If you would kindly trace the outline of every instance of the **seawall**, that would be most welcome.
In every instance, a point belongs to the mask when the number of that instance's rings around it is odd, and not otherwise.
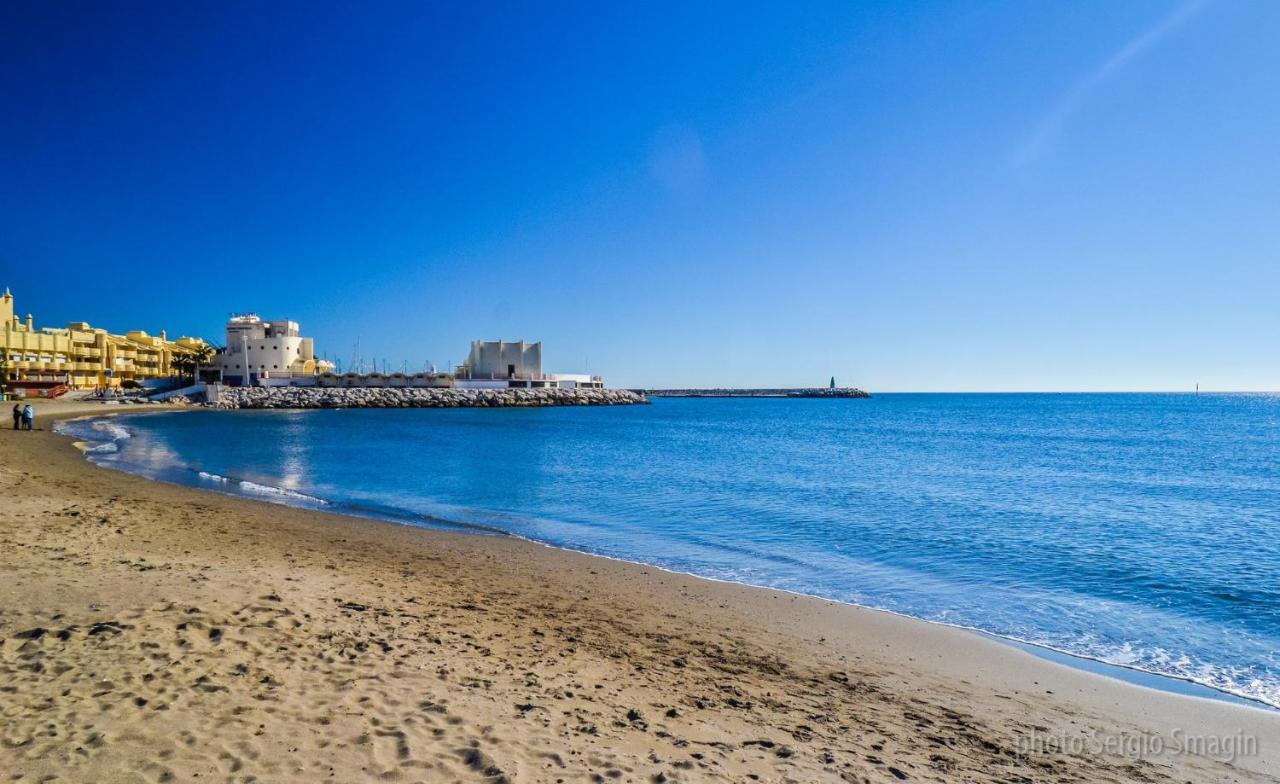
[[[843,387],[830,388],[826,387],[817,388],[769,388],[747,389],[719,388],[697,389],[649,389],[635,390],[640,394],[650,397],[706,397],[729,398],[764,397],[777,398],[869,398],[870,394],[857,388]]]
[[[557,388],[476,390],[445,388],[354,388],[287,387],[235,387],[221,389],[217,400],[207,405],[222,409],[397,408],[496,407],[591,406],[645,404],[649,402],[644,396],[628,390],[610,389],[561,389]]]

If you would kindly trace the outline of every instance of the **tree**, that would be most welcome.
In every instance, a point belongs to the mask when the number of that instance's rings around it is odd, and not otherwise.
[[[213,346],[205,344],[197,348],[185,349],[180,353],[175,353],[170,366],[177,370],[180,375],[189,375],[193,382],[195,382],[199,368],[210,363],[216,352]]]

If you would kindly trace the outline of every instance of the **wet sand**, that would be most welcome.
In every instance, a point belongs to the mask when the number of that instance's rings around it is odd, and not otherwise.
[[[854,782],[1257,782],[1280,772],[1280,713],[1149,690],[1060,665],[968,632],[776,591],[713,582],[505,538],[446,533],[289,508],[154,482],[91,466],[51,425],[51,418],[113,406],[37,403],[39,433],[0,432],[0,781],[132,781],[675,782],[679,781]],[[1190,740],[1209,755],[1184,752]]]

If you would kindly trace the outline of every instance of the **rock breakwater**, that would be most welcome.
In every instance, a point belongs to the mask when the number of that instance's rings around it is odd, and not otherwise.
[[[632,391],[616,389],[560,389],[556,388],[512,389],[393,388],[248,387],[222,388],[216,400],[208,403],[212,408],[228,409],[392,408],[501,407],[585,406],[645,404],[649,402],[645,397]]]
[[[751,389],[729,388],[685,389],[644,389],[635,391],[648,397],[706,397],[729,398],[763,397],[780,398],[870,398],[870,394],[860,389],[849,387],[821,387],[817,388],[763,388]]]

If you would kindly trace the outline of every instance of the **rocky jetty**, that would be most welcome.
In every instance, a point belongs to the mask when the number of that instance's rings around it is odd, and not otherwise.
[[[697,397],[734,398],[760,397],[779,398],[868,398],[872,396],[863,390],[851,387],[818,387],[816,388],[776,388],[744,389],[722,388],[698,389],[654,389],[634,390],[639,394],[649,397]]]
[[[205,405],[221,409],[270,409],[502,407],[583,406],[645,404],[649,402],[645,397],[632,391],[616,389],[561,389],[555,388],[472,390],[447,388],[377,387],[345,388],[298,387],[235,387],[221,389],[216,400]]]
[[[818,388],[790,390],[783,396],[787,397],[810,398],[870,398],[871,394],[861,389],[844,387],[846,388]]]

